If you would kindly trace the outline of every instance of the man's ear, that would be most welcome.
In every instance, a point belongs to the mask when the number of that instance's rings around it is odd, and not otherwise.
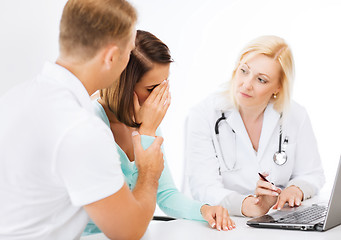
[[[118,46],[115,44],[113,44],[109,46],[105,49],[103,56],[104,64],[105,64],[105,68],[108,69],[112,68],[117,62],[119,59],[120,54],[120,50]]]

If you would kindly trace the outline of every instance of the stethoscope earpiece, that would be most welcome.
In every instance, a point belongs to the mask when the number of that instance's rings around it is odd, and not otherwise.
[[[218,119],[215,124],[215,133],[218,134],[219,134],[219,125],[220,121],[227,119],[226,118],[224,113],[222,111],[222,116],[219,118]]]

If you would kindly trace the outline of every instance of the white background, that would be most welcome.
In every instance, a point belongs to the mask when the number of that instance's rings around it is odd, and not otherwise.
[[[132,0],[132,4],[136,7],[139,14],[138,29],[151,31],[168,45],[175,61],[172,65],[170,78],[172,97],[172,103],[162,125],[165,141],[166,154],[176,185],[181,188],[183,169],[184,122],[190,107],[217,89],[223,83],[229,80],[234,63],[241,48],[250,40],[263,34],[273,34],[284,38],[292,48],[296,64],[296,78],[294,88],[294,100],[305,106],[309,113],[318,142],[319,148],[327,179],[327,187],[330,188],[341,151],[340,131],[341,117],[340,111],[341,99],[341,35],[340,31],[341,17],[341,0],[287,0],[283,1],[269,0],[250,0],[246,1],[220,0]],[[60,17],[65,0],[14,0],[0,2],[0,96],[11,87],[18,83],[35,76],[40,70],[45,60],[54,61],[58,55],[58,34]]]

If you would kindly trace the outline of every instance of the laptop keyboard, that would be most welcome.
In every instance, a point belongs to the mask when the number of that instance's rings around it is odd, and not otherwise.
[[[315,221],[326,216],[327,210],[327,206],[324,206],[314,205],[310,207],[309,207],[290,213],[283,217],[277,220],[276,222],[281,223],[310,223]]]

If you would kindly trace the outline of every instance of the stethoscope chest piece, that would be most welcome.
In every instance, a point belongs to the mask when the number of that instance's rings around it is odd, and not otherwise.
[[[273,158],[274,162],[278,165],[284,165],[287,161],[287,154],[283,151],[279,152],[277,151],[273,156]]]

